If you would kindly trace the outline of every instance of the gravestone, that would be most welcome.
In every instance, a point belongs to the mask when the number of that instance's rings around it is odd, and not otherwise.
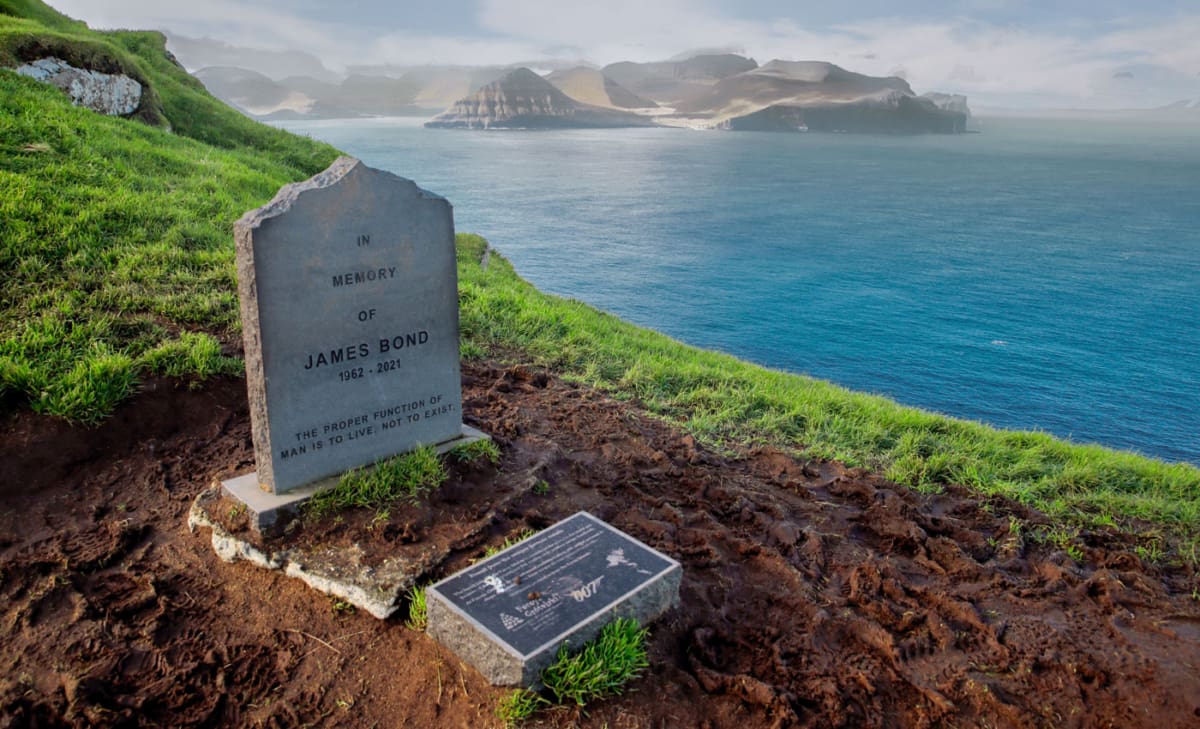
[[[314,178],[282,188],[269,204],[245,214],[235,225],[236,257],[256,472],[224,482],[225,489],[248,505],[255,528],[269,531],[279,516],[347,470],[424,445],[448,446],[484,435],[462,425],[456,266],[452,211],[449,202],[394,174],[370,168],[354,158],[342,157]]]
[[[541,671],[553,662],[564,641],[576,649],[597,635],[605,625],[620,617],[634,618],[644,626],[678,603],[682,571],[679,563],[585,512],[581,512],[426,589],[428,633],[478,670],[494,685],[529,687],[538,683]]]

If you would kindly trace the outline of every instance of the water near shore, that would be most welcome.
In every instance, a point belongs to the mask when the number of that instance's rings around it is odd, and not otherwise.
[[[577,298],[695,345],[728,352],[771,367],[805,373],[928,409],[1011,428],[1040,429],[1081,442],[1094,442],[1168,459],[1200,463],[1200,127],[1109,121],[983,119],[979,135],[910,137],[696,132],[662,129],[492,133],[425,130],[417,120],[376,119],[286,123],[287,128],[323,139],[373,165],[413,179],[453,201],[458,230],[482,233],[540,289]]]

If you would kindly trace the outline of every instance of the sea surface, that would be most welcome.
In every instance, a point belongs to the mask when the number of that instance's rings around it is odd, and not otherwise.
[[[576,298],[699,347],[721,350],[770,367],[808,374],[919,407],[1007,428],[1043,430],[1078,442],[1094,442],[1174,461],[1200,462],[1200,121],[1187,125],[1106,120],[981,119],[979,135],[909,137],[711,132],[665,129],[492,132],[423,129],[414,118],[283,123],[447,197],[454,206],[457,230],[482,233],[539,289]]]

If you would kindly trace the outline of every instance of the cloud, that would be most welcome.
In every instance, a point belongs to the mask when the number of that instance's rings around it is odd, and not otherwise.
[[[85,19],[94,28],[151,28],[169,30],[182,35],[209,37],[234,45],[277,50],[290,49],[305,50],[323,58],[341,56],[344,48],[355,48],[369,33],[350,26],[318,22],[301,17],[269,2],[246,3],[235,0],[193,0],[186,2],[175,0],[55,0],[54,6],[69,16]]]
[[[545,58],[584,59],[601,64],[619,60],[656,61],[690,48],[740,47],[758,60],[827,60],[860,72],[883,76],[901,70],[917,92],[936,90],[965,93],[983,104],[1004,105],[1009,103],[1111,107],[1132,103],[1148,105],[1199,95],[1188,83],[1200,70],[1200,12],[1160,18],[1119,17],[1096,11],[1089,17],[1041,25],[1027,24],[984,22],[964,16],[916,20],[902,15],[816,28],[791,17],[748,17],[710,0],[477,0],[474,17],[455,18],[461,30],[451,35],[371,26],[372,14],[363,1],[339,23],[318,22],[302,15],[304,3],[262,0],[253,3],[222,0],[58,0],[59,8],[99,26],[162,27],[186,35],[204,35],[239,45],[307,50],[334,67],[366,63],[422,64],[427,63],[501,64]],[[986,7],[1022,8],[1025,0],[970,0],[957,4],[958,12],[972,12],[971,1]],[[1141,69],[1129,85],[1110,84],[1114,72],[1133,65]],[[1139,86],[1139,79],[1155,80]]]
[[[657,60],[684,48],[738,45],[759,60],[827,60],[866,74],[889,75],[901,71],[918,92],[936,89],[964,93],[998,105],[1011,98],[1040,99],[1046,104],[1116,106],[1130,102],[1167,103],[1188,90],[1184,85],[1159,84],[1155,89],[1139,88],[1122,97],[1105,80],[1121,65],[1139,63],[1181,73],[1200,70],[1200,14],[1155,21],[1083,19],[1046,28],[981,22],[964,17],[916,21],[902,17],[876,19],[818,29],[806,27],[791,18],[748,20],[725,15],[711,4],[677,0],[615,0],[606,4],[587,0],[481,0],[479,26],[499,35],[522,38],[545,52],[554,44],[566,45],[599,64],[619,60]],[[987,7],[1018,7],[1024,3],[984,0]]]
[[[444,64],[499,65],[529,61],[547,56],[543,46],[520,39],[510,38],[483,38],[460,36],[439,36],[419,35],[408,32],[395,32],[386,34],[373,41],[365,51],[355,62],[406,65]]]

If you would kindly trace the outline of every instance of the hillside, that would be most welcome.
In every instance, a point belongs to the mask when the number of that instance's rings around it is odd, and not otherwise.
[[[26,409],[85,422],[100,422],[136,389],[138,381],[156,375],[199,377],[240,372],[240,345],[231,236],[232,220],[270,198],[281,185],[321,170],[337,155],[330,147],[252,122],[213,99],[164,53],[161,35],[150,33],[95,33],[33,0],[0,0],[0,47],[10,64],[42,48],[136,74],[148,83],[163,123],[176,133],[142,121],[103,117],[71,105],[60,91],[0,69],[0,233],[0,270],[6,279],[0,311],[0,405],[9,413]],[[1073,446],[1041,434],[1009,433],[916,411],[801,377],[774,373],[688,348],[539,294],[506,279],[491,277],[462,283],[464,352],[515,351],[556,370],[587,377],[597,386],[641,399],[652,409],[677,416],[704,439],[765,442],[873,468],[916,488],[963,482],[982,492],[1017,498],[1077,526],[1139,519],[1186,538],[1194,548],[1200,516],[1200,470],[1089,446]],[[552,100],[567,98],[535,74],[526,71]]]
[[[682,562],[682,605],[650,629],[649,670],[622,694],[588,704],[542,709],[534,726],[770,728],[789,726],[1135,726],[1192,727],[1200,707],[1200,469],[953,419],[685,345],[585,305],[535,290],[483,237],[460,233],[457,245],[464,420],[492,434],[500,455],[493,463],[448,463],[445,484],[424,500],[342,512],[325,522],[305,521],[292,536],[377,555],[404,549],[431,555],[421,583],[451,574],[512,539],[584,509]],[[34,0],[0,0],[0,65],[13,65],[49,50],[77,64],[131,74],[149,89],[133,115],[112,119],[73,105],[55,88],[0,69],[0,537],[0,724],[23,727],[505,726],[495,709],[506,695],[418,629],[373,618],[279,574],[217,559],[204,533],[185,528],[191,501],[215,479],[248,471],[254,460],[239,341],[232,220],[333,160],[333,148],[252,122],[216,101],[169,59],[158,33],[94,33]],[[231,506],[223,515],[232,525],[246,515]]]
[[[96,33],[33,0],[0,0],[0,68],[52,54],[81,66],[131,75],[147,89],[132,120],[105,117],[72,105],[61,91],[0,69],[0,276],[6,281],[0,304],[0,401],[5,409],[24,408],[85,421],[101,420],[149,374],[199,375],[238,371],[237,361],[226,357],[239,337],[230,238],[233,221],[246,210],[269,200],[280,185],[306,177],[325,167],[337,154],[330,147],[252,122],[214,99],[165,52],[163,35],[145,32]]]

